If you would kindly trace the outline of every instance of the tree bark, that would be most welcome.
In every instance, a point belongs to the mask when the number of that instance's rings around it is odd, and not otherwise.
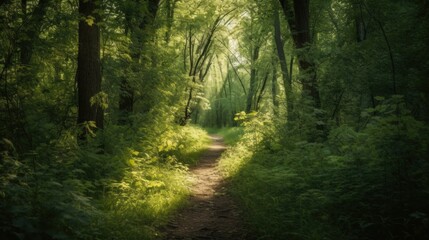
[[[255,110],[258,111],[259,109],[260,103],[262,100],[262,98],[264,94],[267,82],[269,75],[269,71],[267,71],[263,80],[262,85],[257,98],[256,97]]]
[[[79,12],[80,16],[79,27],[78,65],[77,74],[78,96],[78,124],[83,124],[87,122],[94,122],[97,128],[103,128],[103,110],[98,103],[91,104],[91,99],[101,92],[101,74],[100,51],[100,31],[98,23],[99,23],[100,19],[98,12],[99,10],[98,1],[92,0],[79,0]],[[88,133],[88,129],[83,129],[81,137],[85,137]]]
[[[361,42],[365,40],[366,40],[366,35],[367,33],[366,28],[366,24],[363,15],[362,3],[359,2],[354,4],[355,17],[356,31],[356,36],[357,42]]]
[[[293,10],[288,3],[288,0],[279,0],[291,31],[295,47],[298,53],[298,64],[301,74],[300,80],[302,84],[304,97],[309,97],[313,100],[315,108],[320,108],[321,106],[320,97],[317,83],[315,67],[314,63],[309,60],[305,53],[307,54],[309,45],[312,44],[309,26],[309,0],[293,0]]]

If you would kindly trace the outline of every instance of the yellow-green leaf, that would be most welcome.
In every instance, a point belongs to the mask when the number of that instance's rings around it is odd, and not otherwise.
[[[95,21],[94,17],[90,16],[88,16],[85,20],[86,23],[90,26],[92,26],[93,25]]]
[[[131,158],[128,162],[128,164],[132,167],[136,166],[136,164],[134,160],[132,159]]]

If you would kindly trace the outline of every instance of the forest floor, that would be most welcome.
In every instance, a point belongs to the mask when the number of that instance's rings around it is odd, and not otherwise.
[[[240,212],[237,206],[227,191],[228,184],[222,177],[217,168],[217,163],[222,153],[226,148],[222,138],[216,135],[211,135],[212,143],[209,149],[202,155],[198,164],[190,169],[193,180],[193,185],[191,189],[191,194],[188,205],[176,214],[166,227],[165,232],[165,239],[172,239],[195,240],[203,239],[207,240],[230,240],[251,239],[244,227]]]

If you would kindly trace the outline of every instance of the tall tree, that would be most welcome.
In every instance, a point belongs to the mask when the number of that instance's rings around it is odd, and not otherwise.
[[[255,45],[257,46],[253,46],[251,57],[251,63],[250,80],[249,93],[248,91],[246,106],[246,111],[248,114],[251,110],[255,110],[255,105],[254,96],[256,95],[257,87],[257,72],[256,63],[259,57],[260,47],[259,45]]]
[[[0,20],[2,31],[2,37],[0,46],[1,56],[4,60],[0,60],[2,67],[0,71],[0,81],[2,81],[3,90],[0,94],[6,102],[8,119],[6,127],[12,136],[8,136],[16,143],[18,148],[27,148],[31,147],[33,141],[31,136],[28,132],[28,126],[26,122],[26,112],[24,107],[29,101],[34,92],[35,87],[38,83],[35,71],[31,61],[36,44],[40,39],[39,37],[47,11],[53,4],[53,0],[43,0],[35,1],[29,5],[27,0],[19,1],[2,1],[1,5]]]
[[[273,65],[272,72],[271,92],[272,97],[273,109],[274,115],[278,115],[279,100],[278,99],[278,88],[277,75],[276,60],[273,56],[272,65]]]
[[[365,40],[366,39],[367,31],[366,27],[367,28],[365,20],[363,14],[363,3],[359,1],[360,2],[357,2],[353,3],[353,5],[355,16],[356,32],[356,36],[357,42],[361,42]]]
[[[42,21],[46,14],[47,8],[52,4],[53,0],[40,0],[35,8],[31,14],[27,13],[28,5],[27,0],[21,0],[21,7],[23,15],[23,22],[25,23],[23,26],[23,35],[26,37],[22,37],[19,42],[21,70],[20,77],[23,82],[24,80],[24,84],[28,84],[28,82],[31,77],[31,71],[27,71],[33,54],[35,40],[38,38],[41,27]]]
[[[167,0],[165,1],[166,13],[166,24],[167,30],[165,34],[165,40],[167,44],[171,41],[170,40],[172,32],[171,33],[172,29],[174,20],[174,16],[176,4],[179,0]]]
[[[292,90],[293,92],[292,85],[292,76],[289,75],[288,70],[286,56],[284,50],[284,42],[281,35],[281,29],[279,13],[278,6],[278,2],[275,0],[273,0],[273,9],[274,31],[274,40],[281,69],[283,83],[285,90],[287,109],[288,114],[287,117],[289,121],[292,115],[293,107]]]
[[[95,122],[96,128],[103,128],[103,110],[97,100],[97,95],[101,94],[101,74],[100,51],[100,29],[99,27],[100,17],[99,13],[101,0],[79,0],[79,12],[80,16],[79,25],[78,65],[77,72],[78,98],[78,124],[83,124],[89,122]],[[84,129],[82,136],[85,136],[88,132]]]
[[[304,96],[309,96],[314,102],[314,106],[319,109],[321,106],[319,91],[317,85],[315,66],[313,62],[306,56],[309,48],[312,42],[309,25],[310,17],[309,9],[310,5],[310,0],[293,0],[293,9],[287,0],[279,0],[281,4],[282,8],[292,34],[293,41],[298,54],[298,64],[301,74],[300,80],[302,83]]]

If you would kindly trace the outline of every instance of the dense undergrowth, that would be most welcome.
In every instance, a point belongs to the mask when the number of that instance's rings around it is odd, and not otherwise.
[[[429,178],[427,174],[429,170],[428,156],[429,130],[427,126],[413,118],[406,109],[399,96],[384,101],[374,109],[369,109],[361,114],[369,120],[364,128],[358,129],[345,125],[339,126],[331,125],[325,138],[310,142],[304,125],[297,126],[271,123],[264,120],[264,116],[249,118],[244,122],[245,133],[241,140],[226,151],[220,162],[220,168],[233,182],[232,192],[240,201],[249,224],[255,231],[260,239],[424,239],[429,235]]]
[[[10,149],[1,153],[0,176],[0,239],[153,239],[158,236],[157,227],[163,224],[169,215],[182,204],[188,193],[187,165],[195,163],[199,154],[208,147],[209,139],[206,132],[194,126],[181,127],[177,125],[166,123],[165,116],[155,117],[136,120],[134,126],[123,126],[111,125],[91,139],[85,147],[79,147],[72,132],[64,134],[62,138],[41,146],[30,153],[17,155],[13,150],[13,144],[5,139],[2,143]]]

